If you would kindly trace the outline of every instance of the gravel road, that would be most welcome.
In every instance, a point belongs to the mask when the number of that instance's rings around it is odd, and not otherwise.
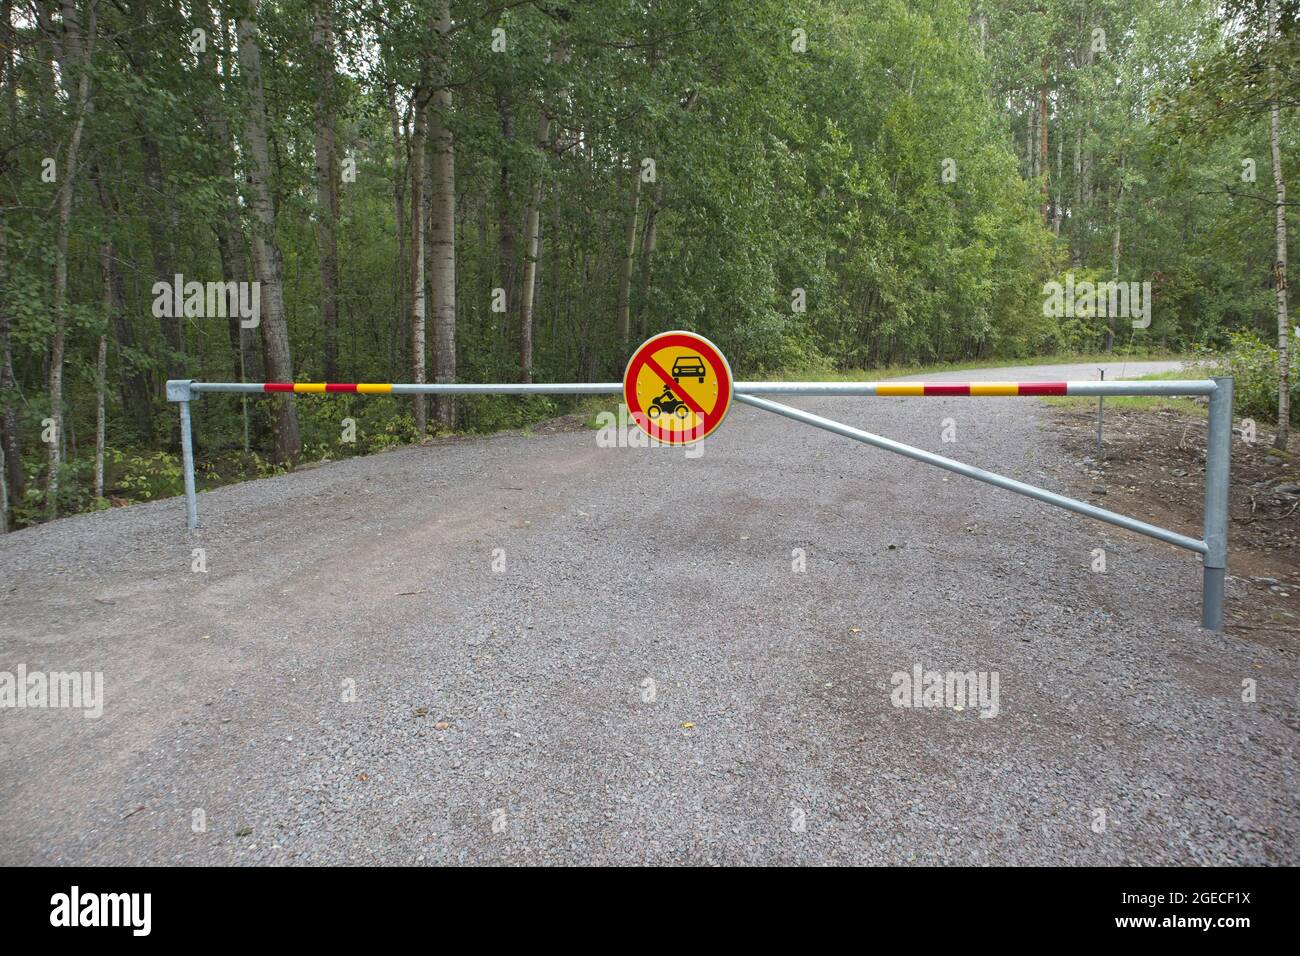
[[[71,709],[0,709],[0,864],[631,863],[1298,864],[1297,656],[1197,628],[1200,568],[1187,553],[741,405],[696,458],[674,448],[598,448],[594,431],[449,440],[201,494],[201,529],[187,533],[180,498],[67,519],[0,538],[0,671],[102,671],[105,703],[97,720]],[[800,407],[1058,490],[1080,470],[1056,444],[1045,407],[1035,399],[826,399],[792,399]],[[896,677],[915,668],[986,676],[984,706],[894,706]],[[1095,378],[1095,365],[959,372],[930,379]],[[1161,363],[1113,364],[1108,379],[1154,371]],[[956,426],[956,444],[940,440],[946,418]],[[1096,548],[1105,549],[1106,573],[1092,571]],[[203,549],[207,572],[192,571],[194,549]]]

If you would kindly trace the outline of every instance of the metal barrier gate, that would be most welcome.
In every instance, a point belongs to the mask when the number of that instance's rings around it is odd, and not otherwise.
[[[1222,631],[1227,549],[1228,498],[1232,429],[1233,378],[1174,381],[978,382],[963,384],[936,384],[893,382],[730,382],[729,369],[717,375],[728,387],[727,398],[801,422],[1174,545],[1203,557],[1202,628]],[[1197,539],[868,432],[765,398],[759,395],[884,397],[963,396],[1209,396],[1209,409],[1203,539]],[[189,403],[206,393],[445,395],[612,395],[626,392],[629,383],[498,384],[274,383],[215,383],[190,380],[167,381],[167,399],[179,404],[188,528],[197,528],[198,517]],[[666,388],[684,395],[679,385],[670,384],[678,369],[671,376],[660,369]],[[706,370],[701,364],[699,381],[704,382]],[[694,379],[696,368],[686,369]],[[664,333],[672,337],[689,333]]]

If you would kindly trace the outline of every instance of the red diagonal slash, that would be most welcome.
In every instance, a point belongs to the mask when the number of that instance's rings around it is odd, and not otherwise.
[[[653,356],[647,356],[645,362],[668,386],[677,397],[691,410],[703,419],[708,415],[698,403],[673,379],[671,375],[662,368]]]

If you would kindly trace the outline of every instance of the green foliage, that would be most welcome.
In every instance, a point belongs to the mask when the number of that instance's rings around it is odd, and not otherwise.
[[[164,452],[157,452],[150,454],[134,454],[110,448],[105,452],[105,489],[108,494],[133,501],[147,501],[155,498],[173,496],[183,492],[183,471],[178,457]]]
[[[1249,417],[1276,424],[1280,366],[1277,348],[1248,330],[1231,334],[1229,345],[1222,353],[1205,357],[1204,365],[1207,375],[1233,375],[1234,416]],[[1290,352],[1290,421],[1293,426],[1300,426],[1300,350],[1292,348]]]
[[[430,26],[437,0],[328,2],[335,41],[333,84],[320,82],[329,61],[312,35],[316,2],[267,0],[257,4],[276,219],[267,239],[280,259],[292,378],[321,381],[325,365],[323,223],[315,150],[326,116],[347,174],[338,182],[338,379],[403,382],[412,379],[410,173],[414,95],[444,81],[453,105],[436,113],[455,136],[455,379],[462,381],[519,381],[525,209],[536,206],[540,221],[531,375],[535,381],[613,381],[641,336],[686,327],[714,338],[742,378],[800,368],[826,375],[902,364],[979,362],[1109,346],[1119,352],[1225,346],[1236,331],[1274,329],[1272,208],[1241,180],[1243,158],[1254,158],[1261,184],[1271,176],[1260,76],[1275,53],[1262,41],[1255,0],[1044,0],[1029,10],[1021,0],[640,0],[614,4],[452,4],[454,31],[443,41]],[[90,71],[95,94],[72,187],[63,397],[68,461],[58,476],[60,513],[104,505],[91,497],[98,343],[107,334],[108,496],[140,501],[177,490],[175,408],[161,400],[166,377],[255,381],[266,377],[261,331],[241,334],[223,318],[188,318],[171,326],[151,313],[154,283],[177,274],[201,282],[254,276],[248,137],[250,98],[239,64],[233,23],[245,6],[131,2],[96,5],[99,34]],[[4,35],[5,108],[0,110],[0,335],[15,384],[0,390],[0,410],[13,413],[28,485],[13,505],[18,524],[41,519],[47,460],[39,429],[48,412],[58,179],[40,176],[45,158],[63,159],[76,118],[52,40],[64,34],[55,4],[45,31],[23,11]],[[295,399],[304,460],[337,459],[419,441],[410,399],[332,394]],[[276,472],[270,401],[208,395],[193,406],[202,485]],[[1113,343],[1099,321],[1043,315],[1043,283],[1063,275],[1153,283],[1153,325],[1139,332],[1117,322]],[[518,428],[580,406],[572,400],[474,396],[455,401],[456,432]],[[1284,153],[1294,155],[1295,70],[1283,76]],[[616,327],[632,222],[627,343]],[[1280,51],[1296,49],[1295,15],[1285,3]],[[1046,165],[1039,160],[1039,107],[1048,109]],[[209,31],[202,55],[188,47],[196,23]],[[111,245],[114,291],[107,299],[103,253]],[[494,28],[505,30],[506,51],[492,50]],[[497,288],[505,290],[506,312],[492,310]],[[651,158],[655,180],[633,178]]]

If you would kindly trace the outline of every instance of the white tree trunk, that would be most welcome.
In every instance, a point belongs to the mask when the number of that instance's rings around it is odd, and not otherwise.
[[[76,63],[76,78],[73,123],[60,174],[55,250],[55,270],[52,309],[54,317],[54,330],[51,343],[48,388],[54,440],[48,443],[47,514],[51,518],[56,516],[59,472],[63,460],[62,445],[64,418],[62,385],[67,319],[68,259],[69,235],[80,144],[90,97],[89,61],[93,50],[96,27],[94,3],[90,4],[87,28],[83,35],[75,0],[61,0],[61,11],[65,35],[64,64]]]
[[[438,383],[452,383],[456,377],[456,365],[455,174],[455,147],[453,135],[446,122],[453,104],[448,64],[440,51],[437,59],[437,75],[429,121],[432,150],[430,213],[430,284],[432,300],[434,381]],[[441,0],[439,15],[434,25],[439,37],[439,51],[445,50],[451,29],[450,0]],[[451,427],[455,419],[454,396],[438,396],[435,405],[437,419],[442,426]]]
[[[317,197],[319,218],[318,239],[320,247],[321,317],[323,345],[322,365],[325,380],[332,381],[338,378],[338,257],[337,238],[338,198],[338,165],[334,126],[335,50],[332,0],[317,0],[312,36],[312,42],[319,60],[318,69],[319,88],[317,102],[315,156]]]
[[[9,529],[9,512],[5,454],[2,443],[0,446],[0,533],[7,533]]]
[[[630,292],[633,275],[635,258],[635,244],[640,194],[640,173],[634,157],[631,165],[633,184],[632,202],[625,220],[624,240],[622,250],[623,254],[617,292],[617,327],[618,339],[624,353],[629,342],[630,332]]]
[[[275,235],[275,213],[270,186],[272,173],[267,138],[267,117],[257,27],[255,21],[256,1],[250,0],[246,14],[238,19],[239,58],[248,97],[245,132],[250,160],[247,164],[252,210],[257,221],[252,237],[251,248],[255,271],[261,286],[261,330],[266,374],[270,381],[290,382],[293,378],[289,339],[283,301],[283,287],[280,254]],[[275,401],[275,441],[277,458],[282,461],[294,460],[301,451],[296,411],[289,396],[276,396]]]
[[[1272,90],[1270,109],[1270,138],[1272,165],[1276,196],[1276,244],[1275,283],[1277,307],[1279,382],[1278,407],[1278,425],[1274,445],[1280,449],[1286,449],[1289,438],[1290,394],[1290,326],[1288,313],[1287,290],[1288,257],[1287,251],[1286,190],[1282,167],[1277,57],[1279,8],[1278,0],[1270,0],[1268,11],[1268,33],[1271,51],[1270,66],[1270,82]]]
[[[411,308],[410,312],[412,381],[419,385],[426,381],[426,357],[425,262],[424,233],[424,161],[427,121],[426,93],[421,83],[413,93],[414,126],[411,138],[410,177],[410,256]],[[427,396],[416,394],[413,398],[413,414],[417,440],[422,442],[427,430]]]
[[[523,382],[532,382],[533,348],[533,318],[536,286],[541,250],[541,230],[540,207],[544,188],[539,180],[532,188],[532,194],[525,212],[525,255],[520,297],[520,360]],[[537,128],[537,144],[539,148],[547,148],[550,136],[551,118],[543,105]]]
[[[107,335],[101,335],[99,339],[96,372],[97,401],[96,406],[96,442],[94,476],[94,492],[96,500],[102,498],[104,491],[104,468],[106,425],[106,414],[105,395],[107,371]]]

